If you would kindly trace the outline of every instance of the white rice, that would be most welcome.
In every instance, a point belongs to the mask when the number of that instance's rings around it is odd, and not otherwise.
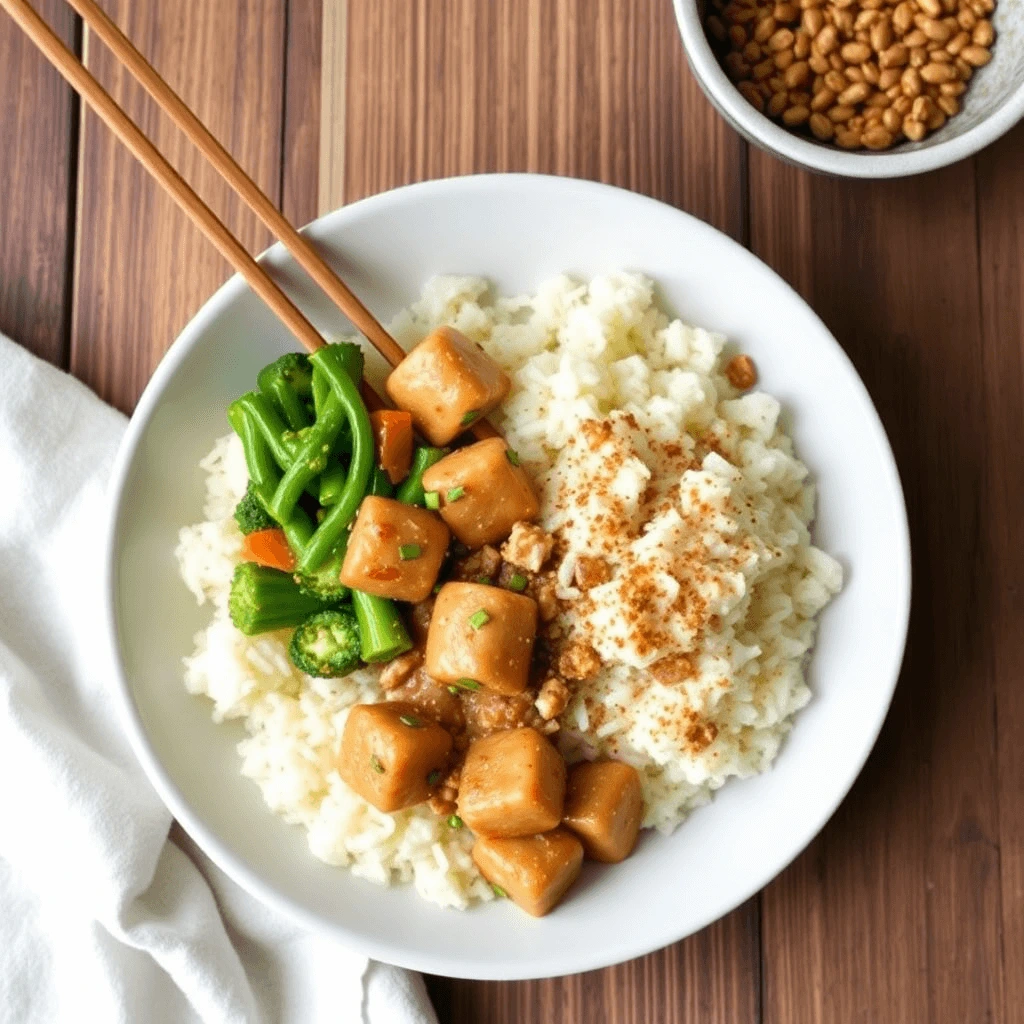
[[[600,550],[617,575],[568,609],[562,624],[593,644],[605,662],[597,677],[580,685],[562,717],[562,748],[570,758],[608,754],[636,764],[644,781],[647,825],[669,831],[731,776],[747,777],[769,768],[797,712],[810,698],[803,666],[814,639],[816,615],[843,584],[840,564],[809,543],[815,492],[780,425],[778,401],[758,391],[739,396],[722,373],[724,338],[670,319],[655,306],[651,281],[624,272],[581,284],[563,276],[544,283],[535,295],[496,299],[480,278],[444,277],[429,281],[419,302],[391,325],[406,348],[444,322],[477,340],[513,376],[514,388],[496,422],[536,478],[544,497],[543,526],[558,533],[567,552],[558,572],[562,598],[581,598],[573,573],[578,557]],[[450,828],[424,806],[384,815],[348,790],[333,767],[342,725],[350,705],[380,699],[372,668],[338,681],[305,678],[287,660],[287,631],[248,639],[231,627],[226,596],[242,539],[231,514],[247,483],[240,443],[232,436],[220,439],[201,465],[207,475],[206,521],[182,530],[177,552],[183,578],[200,603],[213,604],[213,622],[196,636],[196,651],[185,662],[185,687],[211,699],[213,719],[243,718],[249,737],[239,745],[242,774],[257,782],[269,807],[287,821],[304,826],[313,855],[381,884],[414,881],[420,896],[442,905],[460,907],[493,896],[470,860],[471,835]],[[639,642],[622,624],[622,581],[636,566],[650,566],[657,584],[638,609],[653,642]],[[647,671],[653,661],[680,655],[693,659],[694,672],[680,683],[660,684]],[[666,614],[681,587],[702,609],[697,619]],[[593,446],[581,440],[583,422],[607,418],[610,433]],[[605,523],[612,512],[626,528],[610,538]],[[595,496],[592,482],[604,471],[609,487]]]

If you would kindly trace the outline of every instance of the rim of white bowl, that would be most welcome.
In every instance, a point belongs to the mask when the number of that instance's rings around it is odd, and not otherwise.
[[[667,926],[655,932],[621,936],[594,956],[581,948],[565,950],[564,957],[548,971],[532,964],[474,964],[470,972],[449,957],[403,947],[400,938],[384,943],[310,911],[274,889],[229,850],[198,817],[157,756],[149,740],[121,658],[116,605],[115,555],[119,545],[121,510],[127,478],[140,441],[172,376],[224,305],[250,289],[236,273],[211,296],[168,349],[143,392],[120,445],[107,489],[108,516],[103,543],[103,614],[115,678],[119,712],[133,752],[168,810],[213,862],[245,890],[292,921],[373,959],[426,973],[480,980],[519,980],[565,975],[615,965],[656,951],[697,932],[738,907],[788,867],[820,832],[850,791],[871,752],[887,716],[903,662],[909,621],[911,593],[910,535],[902,486],[892,449],[874,404],[848,356],[821,320],[781,277],[743,246],[698,218],[654,199],[612,185],[552,175],[496,173],[461,176],[411,184],[372,196],[320,217],[302,229],[326,230],[376,212],[415,192],[429,193],[535,185],[600,196],[609,194],[660,207],[664,214],[716,233],[762,273],[766,271],[817,319],[826,338],[847,365],[869,413],[874,442],[886,456],[886,476],[901,513],[895,536],[893,582],[899,593],[900,642],[889,671],[887,692],[854,769],[841,779],[812,828],[795,837],[786,859],[770,866],[693,926]],[[286,256],[280,242],[259,256]]]
[[[784,160],[808,169],[839,176],[867,179],[880,179],[910,176],[941,168],[971,156],[998,139],[1024,117],[1024,79],[1002,105],[973,127],[942,142],[918,149],[871,153],[847,152],[810,141],[781,127],[755,109],[728,78],[712,51],[699,16],[697,0],[673,0],[676,18],[685,51],[695,77],[726,121],[748,140]]]

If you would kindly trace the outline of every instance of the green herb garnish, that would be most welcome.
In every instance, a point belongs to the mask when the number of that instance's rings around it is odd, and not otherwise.
[[[422,550],[420,545],[416,544],[408,544],[399,546],[399,554],[400,560],[413,560],[420,557]]]
[[[437,769],[433,769],[427,776],[427,782],[429,787],[435,787],[440,782],[441,776],[441,771]]]
[[[468,678],[463,678],[456,681],[455,686],[460,689],[475,691],[479,690],[481,684],[475,680]]]
[[[379,758],[375,755],[371,755],[370,762],[374,771],[379,774],[384,774],[386,770]]]
[[[440,507],[440,496],[438,491],[426,491],[424,494],[424,502],[427,509],[437,511]]]
[[[469,625],[475,630],[478,630],[490,621],[490,616],[487,611],[481,608],[470,616],[468,620]]]
[[[482,585],[490,585],[492,581],[490,576],[482,575],[476,577],[475,582]]]
[[[401,723],[411,728],[423,728],[423,723],[419,718],[409,715],[400,715],[399,720]]]
[[[480,410],[470,410],[461,417],[461,425],[466,426],[471,425],[480,415]]]
[[[520,456],[516,450],[508,448],[505,453],[508,460],[512,465],[517,467],[520,466]]]
[[[512,575],[508,581],[508,588],[517,592],[521,592],[525,589],[529,582],[527,577],[519,572]]]
[[[449,502],[455,502],[464,496],[465,492],[465,488],[461,486],[457,486],[448,490],[446,494],[446,500]]]
[[[454,814],[448,817],[447,822],[448,826],[453,829],[459,829],[463,827],[463,821],[458,815]]]
[[[500,898],[507,898],[507,892],[501,887],[496,884],[492,883],[491,887],[496,896]]]

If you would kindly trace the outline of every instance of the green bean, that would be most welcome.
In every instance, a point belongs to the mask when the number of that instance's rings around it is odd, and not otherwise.
[[[352,433],[352,453],[345,487],[337,503],[331,507],[299,559],[299,571],[309,571],[321,564],[335,546],[354,515],[366,492],[373,467],[374,455],[373,435],[368,413],[360,395],[357,384],[349,374],[341,346],[327,346],[310,356],[315,366],[320,367],[330,382],[332,394],[323,404],[324,415],[330,412],[332,404],[337,403],[339,409],[348,420]],[[283,477],[274,498],[280,493],[285,481]]]
[[[448,449],[420,446],[415,450],[409,475],[399,487],[396,496],[397,500],[407,504],[413,504],[423,506],[425,502],[425,493],[422,483],[422,477],[425,472],[448,453]]]
[[[229,421],[242,442],[249,476],[258,500],[271,516],[269,505],[279,481],[280,473],[274,462],[270,448],[263,434],[243,400],[239,399],[230,406],[227,413]],[[296,507],[285,521],[275,519],[283,529],[290,548],[298,559],[313,536],[313,524],[302,508]]]

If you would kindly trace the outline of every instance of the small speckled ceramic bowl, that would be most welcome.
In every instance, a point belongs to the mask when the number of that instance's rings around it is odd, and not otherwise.
[[[706,37],[702,16],[702,0],[674,0],[675,12],[689,64],[701,88],[725,120],[748,141],[790,163],[816,171],[855,178],[889,178],[907,176],[949,165],[972,155],[1003,135],[1024,116],[1024,6],[1017,0],[997,0],[992,22],[996,33],[991,62],[974,75],[963,98],[963,109],[941,129],[918,143],[905,143],[883,152],[847,151],[787,130],[759,112],[740,94],[719,64]]]

